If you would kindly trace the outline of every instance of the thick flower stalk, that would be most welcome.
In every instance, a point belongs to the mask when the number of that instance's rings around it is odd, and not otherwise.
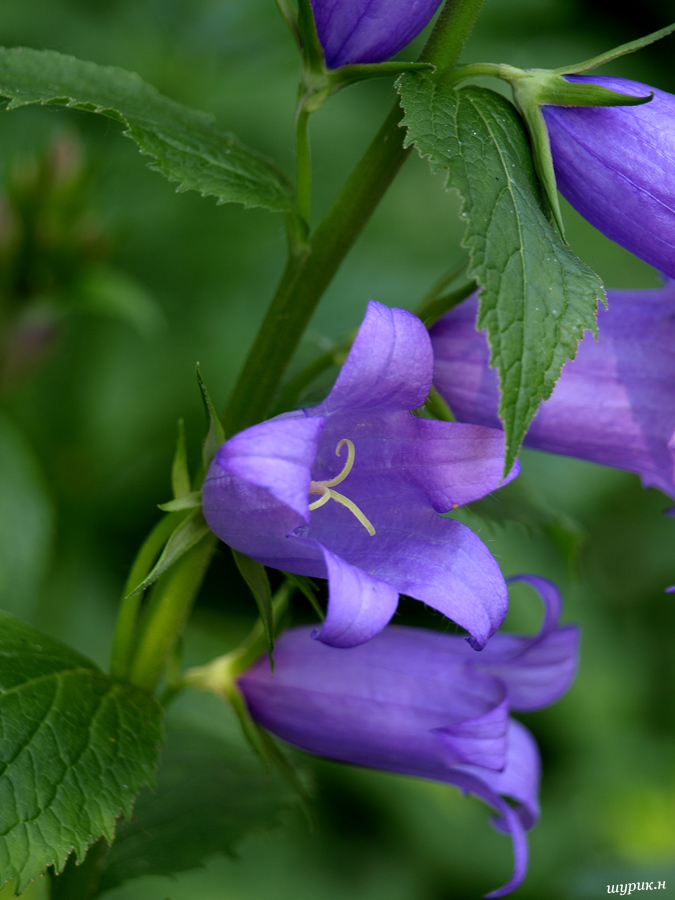
[[[675,280],[657,289],[607,291],[609,308],[598,312],[599,341],[588,335],[580,342],[576,358],[566,363],[551,397],[543,402],[524,439],[525,445],[637,472],[646,487],[654,486],[675,498]],[[430,331],[435,357],[434,383],[460,421],[497,426],[499,398],[497,372],[489,366],[489,348],[485,334],[475,330],[478,299],[475,295],[445,315]]]
[[[535,637],[501,633],[494,635],[480,655],[473,652],[459,635],[414,628],[390,626],[368,643],[343,652],[307,639],[310,629],[304,626],[284,632],[276,645],[274,675],[263,658],[237,680],[253,717],[271,732],[310,752],[351,763],[448,782],[483,799],[499,812],[494,825],[512,835],[515,867],[508,884],[486,896],[499,897],[518,887],[526,874],[528,854],[526,833],[538,819],[539,753],[530,731],[509,716],[510,710],[531,711],[555,702],[568,688],[576,672],[579,636],[576,626],[559,626],[560,596],[554,584],[535,576],[519,576],[540,592],[546,610],[541,630]]]
[[[548,129],[558,188],[574,208],[605,235],[668,275],[675,277],[675,96],[635,81],[617,77],[567,75],[568,81],[598,84],[620,93],[638,96],[654,95],[650,102],[637,106],[591,107],[544,106],[543,113]]]
[[[360,63],[377,63],[391,58],[423,30],[441,4],[441,0],[311,0],[318,34],[325,56],[328,68]]]
[[[507,591],[499,567],[484,543],[465,525],[439,515],[485,495],[503,484],[504,442],[501,431],[472,425],[434,421],[409,413],[423,404],[431,387],[433,364],[431,342],[422,321],[406,310],[388,308],[372,301],[351,350],[328,397],[316,407],[288,413],[240,432],[221,446],[209,469],[203,491],[203,509],[208,524],[225,543],[267,565],[289,572],[329,579],[328,614],[317,636],[330,645],[348,647],[366,641],[383,629],[396,610],[399,592],[430,605],[469,631],[474,647],[481,648],[502,622],[507,608]],[[506,481],[518,473],[517,463]]]

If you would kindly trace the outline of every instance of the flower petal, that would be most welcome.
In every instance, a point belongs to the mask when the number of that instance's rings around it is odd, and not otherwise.
[[[670,280],[660,289],[608,291],[609,309],[598,313],[599,341],[588,335],[580,342],[576,359],[567,362],[550,398],[541,405],[525,437],[524,445],[573,456],[639,473],[645,486],[655,486],[675,498],[674,452],[672,443],[675,415],[675,280]],[[489,367],[489,350],[485,334],[475,331],[475,316],[478,302],[476,295],[444,316],[430,331],[435,355],[435,385],[460,420],[488,426],[499,426],[497,373]]]
[[[499,811],[500,816],[492,822],[499,830],[510,833],[513,842],[514,858],[514,868],[509,882],[500,888],[485,895],[486,899],[500,897],[511,892],[521,884],[526,874],[528,862],[528,847],[525,829],[531,828],[539,816],[538,794],[540,771],[540,760],[536,743],[528,730],[518,722],[510,720],[508,729],[507,762],[502,772],[496,772],[473,766],[459,766],[452,770],[450,780],[465,791],[476,794]],[[515,809],[503,799],[502,795],[510,796],[521,805]]]
[[[387,307],[374,301],[370,301],[363,321],[348,356],[328,397],[318,406],[307,412],[311,415],[329,415],[344,409],[383,407],[406,410],[414,409],[424,402],[430,390],[433,367],[433,357],[428,332],[418,317],[404,309]]]
[[[503,478],[504,458],[504,433],[500,429],[455,422],[441,422],[410,416],[408,426],[411,436],[406,444],[398,444],[400,465],[405,466],[414,480],[424,489],[434,509],[438,512],[444,512],[481,498],[512,480],[520,473],[520,464],[516,461],[508,475]]]
[[[325,423],[321,417],[308,417],[302,414],[296,416],[273,419],[251,427],[235,435],[223,444],[216,456],[215,462],[222,470],[250,484],[264,489],[303,518],[305,522],[309,521],[309,492],[312,465],[317,452],[318,442]]]
[[[496,770],[502,770],[506,763],[507,741],[507,730],[509,718],[509,703],[506,697],[500,703],[483,715],[434,730],[434,732],[453,755],[459,763],[468,763],[478,766]]]
[[[346,562],[326,549],[322,548],[329,581],[329,600],[327,616],[321,627],[314,636],[324,643],[334,647],[353,647],[369,640],[377,634],[388,624],[398,606],[398,591],[389,584]]]
[[[326,546],[350,564],[389,584],[398,591],[428,604],[468,630],[477,649],[482,647],[502,622],[507,612],[508,595],[504,579],[496,561],[480,538],[460,522],[438,516],[426,503],[426,499],[415,485],[395,484],[399,492],[392,495],[372,497],[362,503],[358,494],[350,493],[376,528],[376,533],[371,537],[358,522],[355,527],[352,512],[330,503],[313,513],[309,536]]]
[[[441,0],[312,0],[318,34],[326,57],[326,65],[331,68],[357,63],[371,63],[383,61],[393,56],[416,36],[428,24]]]

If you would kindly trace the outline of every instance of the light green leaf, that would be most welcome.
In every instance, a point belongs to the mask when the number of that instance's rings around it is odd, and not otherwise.
[[[272,654],[274,642],[274,631],[271,589],[265,566],[231,547],[234,560],[240,573],[246,582],[255,599],[264,628],[271,665],[273,670],[273,659]]]
[[[259,761],[223,739],[204,733],[170,730],[156,790],[143,792],[136,805],[133,823],[121,827],[117,839],[105,861],[99,888],[99,895],[134,878],[150,875],[166,875],[195,868],[213,854],[232,854],[239,841],[248,834],[277,826],[282,811],[293,803],[293,794],[281,779],[264,770]]]
[[[170,536],[157,562],[143,581],[130,591],[129,596],[144,590],[160,577],[168,568],[210,532],[208,527],[199,508],[188,514],[175,529]]]
[[[60,105],[102,114],[121,122],[125,127],[124,133],[137,143],[141,152],[153,158],[150,167],[178,184],[178,191],[197,190],[204,196],[214,196],[219,203],[238,202],[247,207],[259,206],[276,211],[288,212],[293,210],[292,191],[286,178],[273,164],[245,146],[231,133],[220,131],[210,116],[182,105],[165,97],[132,72],[83,61],[51,51],[41,51],[25,48],[0,48],[0,95],[10,99],[9,110],[29,104]]]
[[[162,738],[162,712],[154,698],[130,685],[115,682],[86,657],[7,614],[0,613],[0,836],[0,885],[13,877],[19,893],[51,864],[60,872],[72,850],[82,860],[88,847],[102,835],[110,842],[114,839],[115,819],[122,814],[129,819],[135,796],[143,785],[152,781]]]
[[[470,87],[459,90],[433,82],[421,73],[406,74],[398,83],[406,116],[402,123],[408,130],[406,145],[415,144],[434,170],[448,169],[448,187],[457,189],[464,200],[462,216],[468,220],[464,244],[470,251],[469,275],[482,287],[477,327],[487,329],[491,350],[491,364],[499,369],[501,396],[499,412],[506,431],[506,472],[510,469],[526,431],[542,400],[550,396],[566,359],[574,357],[578,342],[587,328],[596,334],[595,312],[604,292],[599,277],[571,253],[551,227],[541,206],[539,189],[522,123],[513,106],[501,96],[484,88]]]

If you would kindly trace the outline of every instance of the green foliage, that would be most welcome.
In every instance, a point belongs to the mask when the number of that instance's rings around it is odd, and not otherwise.
[[[202,398],[207,421],[207,432],[204,439],[202,447],[202,460],[205,474],[210,464],[218,449],[225,442],[225,432],[219,419],[212,401],[201,376],[199,365],[197,365],[196,373],[200,390],[202,394]]]
[[[25,615],[30,615],[37,590],[43,577],[51,546],[53,523],[52,507],[38,463],[25,439],[4,416],[0,416],[0,601],[4,607]]]
[[[0,614],[0,759],[0,870],[2,883],[14,877],[18,893],[51,865],[60,872],[72,850],[82,860],[88,847],[102,835],[111,843],[118,815],[130,817],[133,801],[141,787],[152,780],[162,737],[162,712],[152,697],[129,685],[115,682],[84,656],[7,614]]]
[[[210,116],[188,108],[163,96],[133,73],[112,67],[105,67],[51,51],[40,51],[24,48],[2,48],[0,52],[0,95],[10,99],[9,109],[31,104],[60,105],[103,114],[125,124],[125,134],[137,143],[141,152],[152,157],[151,167],[179,185],[178,191],[197,190],[204,196],[214,196],[219,203],[238,202],[247,207],[259,206],[275,211],[289,212],[293,209],[291,189],[283,174],[271,163],[242,144],[233,134],[218,130]]]
[[[100,894],[134,878],[151,874],[166,875],[195,868],[213,854],[232,854],[237,843],[247,834],[278,825],[280,812],[293,801],[293,793],[282,780],[265,771],[258,760],[217,736],[187,731],[170,731],[156,791],[145,791],[136,803],[134,821],[120,828],[118,837],[105,861],[99,888]]]
[[[421,155],[429,160],[432,170],[448,169],[448,187],[457,189],[465,201],[462,214],[469,221],[463,243],[472,254],[468,273],[482,288],[477,327],[487,329],[491,350],[491,364],[499,369],[501,393],[500,414],[506,431],[506,472],[510,469],[528,427],[541,401],[551,394],[566,359],[574,357],[578,342],[587,328],[596,333],[595,311],[604,294],[600,278],[569,251],[551,227],[542,208],[529,147],[520,119],[511,104],[493,91],[475,87],[458,90],[434,83],[420,73],[405,75],[400,81],[400,92],[406,115],[403,123],[408,129],[406,145],[415,144]]]
[[[129,596],[144,590],[159,578],[175,562],[200,541],[210,532],[199,507],[194,509],[178,524],[169,537],[157,562],[143,581],[132,589]],[[161,506],[170,506],[170,502]]]
[[[272,597],[270,585],[265,566],[259,562],[231,547],[234,560],[240,573],[247,584],[255,599],[264,628],[271,665],[273,670],[274,620],[272,605]]]

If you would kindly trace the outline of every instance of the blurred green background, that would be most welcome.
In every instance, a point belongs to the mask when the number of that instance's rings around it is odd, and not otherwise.
[[[217,407],[222,407],[284,263],[285,241],[281,218],[180,193],[150,169],[116,124],[84,113],[31,108],[0,116],[0,276],[7,301],[0,311],[5,363],[0,400],[0,605],[106,664],[118,596],[135,550],[157,516],[156,504],[169,499],[169,469],[179,415],[185,417],[193,460],[197,459],[203,416],[193,368],[197,360]],[[539,526],[514,521],[496,527],[470,511],[464,515],[487,542],[507,575],[524,570],[555,578],[565,594],[565,618],[583,626],[581,669],[573,689],[554,708],[522,717],[538,738],[543,756],[542,819],[531,834],[531,870],[516,895],[524,900],[585,900],[605,894],[607,884],[663,880],[675,886],[675,722],[674,599],[662,591],[675,580],[675,520],[662,517],[668,498],[642,489],[635,475],[525,450],[520,488],[541,511]],[[320,897],[326,900],[471,900],[505,882],[511,866],[511,842],[491,830],[487,807],[450,787],[301,758],[315,789],[319,828],[311,834],[300,811],[292,807],[270,829],[260,826],[236,843],[236,855],[211,855],[204,866],[173,877],[144,877],[107,893],[108,900],[298,900]],[[0,7],[0,44],[52,49],[135,71],[166,94],[214,113],[221,124],[292,171],[292,123],[298,67],[294,47],[272,0],[4,0]],[[357,327],[368,298],[412,308],[435,280],[462,260],[458,202],[416,157],[410,159],[323,300],[294,363],[295,368]],[[489,0],[463,59],[554,67],[582,59],[667,24],[672,0],[645,0],[622,16],[608,0]],[[392,85],[380,82],[351,88],[324,105],[312,122],[317,216],[325,209],[392,102]],[[186,662],[200,662],[235,645],[254,619],[253,605],[223,549],[207,577],[186,642]],[[655,286],[657,273],[605,239],[565,207],[570,245],[613,287]],[[191,694],[180,697],[170,716],[194,729],[226,737],[246,759],[229,712],[214,699]],[[606,68],[675,92],[672,39]],[[534,596],[522,585],[512,591],[511,628],[535,629],[539,612]],[[404,600],[398,620],[440,627],[439,618]],[[33,223],[20,242],[17,221]],[[296,620],[310,615],[298,600]],[[40,883],[24,896],[42,897]]]

